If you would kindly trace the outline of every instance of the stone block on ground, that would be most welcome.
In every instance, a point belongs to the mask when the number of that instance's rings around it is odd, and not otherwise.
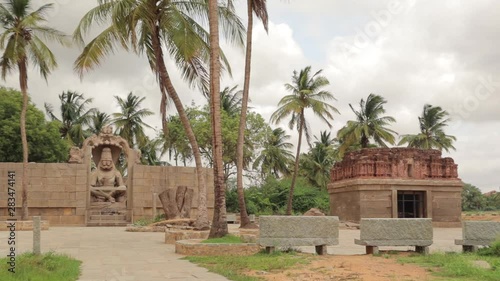
[[[360,223],[360,240],[365,241],[378,241],[377,246],[428,246],[432,244],[433,234],[432,219],[428,218],[404,219],[386,218],[372,218],[368,219],[362,219]]]
[[[472,240],[473,241],[484,241],[487,245],[494,241],[500,234],[500,222],[486,221],[464,221],[462,231],[462,237],[464,241]]]
[[[305,246],[334,245],[338,245],[339,229],[339,221],[337,216],[296,216],[260,216],[260,237],[258,241],[260,245],[272,247],[278,246],[282,247]]]

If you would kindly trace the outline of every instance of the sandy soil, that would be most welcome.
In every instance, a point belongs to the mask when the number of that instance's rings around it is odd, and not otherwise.
[[[308,254],[303,254],[313,261],[307,265],[299,265],[292,269],[285,270],[280,272],[249,272],[248,275],[260,277],[270,281],[284,281],[288,280],[299,281],[323,281],[332,280],[343,281],[352,280],[375,281],[408,281],[413,280],[417,281],[426,280],[442,280],[431,275],[430,270],[411,264],[399,264],[396,257],[409,254],[405,252],[400,252],[397,256],[384,254],[382,251],[380,256],[365,255],[343,256],[330,255],[324,256],[315,256]],[[491,221],[500,221],[500,214],[497,212],[468,215],[462,214],[462,220]]]
[[[411,264],[399,264],[394,256],[387,256],[382,251],[380,256],[365,255],[343,256],[327,255],[329,256],[316,256],[308,255],[313,261],[307,265],[300,265],[294,268],[280,272],[249,272],[248,275],[254,276],[258,276],[266,280],[279,281],[292,280],[297,281],[301,280],[308,281],[317,281],[336,280],[340,281],[349,280],[379,281],[422,280],[431,280],[431,275],[427,270],[421,267]],[[401,253],[396,256],[402,256],[408,253]]]
[[[472,215],[468,215],[462,214],[462,220],[466,220],[483,221],[494,221],[499,222],[500,220],[500,214],[492,213],[493,214],[475,215],[477,214]]]

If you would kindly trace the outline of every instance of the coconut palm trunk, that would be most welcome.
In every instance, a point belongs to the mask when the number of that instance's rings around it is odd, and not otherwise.
[[[205,230],[209,228],[209,224],[207,206],[207,191],[205,179],[205,171],[202,165],[201,156],[198,144],[181,100],[180,99],[171,80],[163,59],[163,52],[161,48],[160,35],[158,27],[156,27],[155,34],[152,39],[153,47],[155,53],[156,63],[159,78],[159,82],[162,95],[161,109],[163,130],[166,131],[166,99],[167,99],[165,91],[166,91],[173,102],[179,115],[180,119],[192,148],[193,154],[195,161],[198,185],[198,211],[195,228],[201,230]]]
[[[28,196],[27,192],[28,184],[28,147],[26,131],[26,117],[28,102],[29,102],[28,95],[28,87],[27,80],[28,82],[27,69],[27,61],[26,56],[20,60],[18,64],[19,74],[19,78],[20,86],[23,97],[23,101],[20,119],[20,125],[23,154],[22,177],[22,189],[21,193],[22,199],[22,205],[21,220],[27,220],[28,216]]]
[[[226,217],[226,205],[225,190],[224,175],[222,157],[222,140],[221,123],[220,100],[220,62],[219,58],[220,54],[219,39],[218,12],[217,0],[208,0],[209,14],[210,50],[210,103],[212,123],[213,154],[214,186],[214,195],[215,199],[214,210],[214,215],[211,230],[209,236],[210,238],[221,237],[228,234],[228,229]]]
[[[237,144],[237,188],[238,200],[240,211],[240,228],[244,228],[251,224],[246,208],[243,185],[243,169],[244,147],[244,143],[246,124],[246,119],[249,95],[249,91],[251,68],[252,37],[253,31],[253,17],[252,0],[247,0],[247,14],[248,18],[247,25],[246,50],[245,64],[244,85],[243,89],[241,111]]]
[[[298,143],[295,161],[294,167],[294,171],[292,176],[292,180],[289,192],[289,194],[287,202],[287,206],[286,215],[291,215],[292,213],[292,209],[294,190],[296,182],[297,174],[298,174],[299,162],[300,151],[302,139],[303,125],[305,123],[304,114],[304,110],[302,110],[300,114],[299,133]]]

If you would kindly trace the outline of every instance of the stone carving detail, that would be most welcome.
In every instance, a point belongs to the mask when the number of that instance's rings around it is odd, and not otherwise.
[[[70,157],[68,161],[68,163],[70,163],[74,164],[74,163],[78,164],[82,164],[83,162],[83,151],[79,148],[75,146],[72,146],[70,150]]]
[[[90,184],[93,188],[91,192],[94,201],[124,202],[126,198],[126,185],[121,174],[116,168],[120,155],[123,151],[127,161],[129,171],[135,163],[136,153],[129,145],[127,141],[121,137],[113,134],[113,130],[111,126],[105,126],[98,135],[94,135],[86,139],[83,144],[81,151],[85,152],[91,147],[92,158],[97,168],[90,174]],[[94,187],[104,187],[101,190]]]
[[[190,218],[190,214],[194,190],[185,186],[179,186],[176,188],[169,188],[158,195],[163,207],[164,211],[167,220],[183,218]]]
[[[457,167],[453,159],[448,157],[442,158],[439,150],[426,150],[410,148],[371,148],[369,149],[363,149],[346,153],[343,160],[335,164],[330,173],[331,182],[347,179],[356,178],[399,178],[422,179],[458,179]]]
[[[93,187],[103,187],[103,189],[93,190],[90,193],[97,199],[103,199],[110,202],[123,202],[126,188],[121,173],[116,168],[112,153],[111,148],[106,146],[102,148],[100,158],[95,159],[97,167],[91,174],[90,179],[90,185]]]
[[[142,155],[141,150],[137,149],[134,150],[135,154],[135,163],[137,164],[141,164],[141,159]]]

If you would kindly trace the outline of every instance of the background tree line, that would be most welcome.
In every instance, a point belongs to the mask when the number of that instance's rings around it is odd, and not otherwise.
[[[489,211],[500,210],[500,193],[495,191],[490,192],[486,193],[482,193],[480,189],[473,185],[468,183],[464,183],[462,194],[462,211]]]

